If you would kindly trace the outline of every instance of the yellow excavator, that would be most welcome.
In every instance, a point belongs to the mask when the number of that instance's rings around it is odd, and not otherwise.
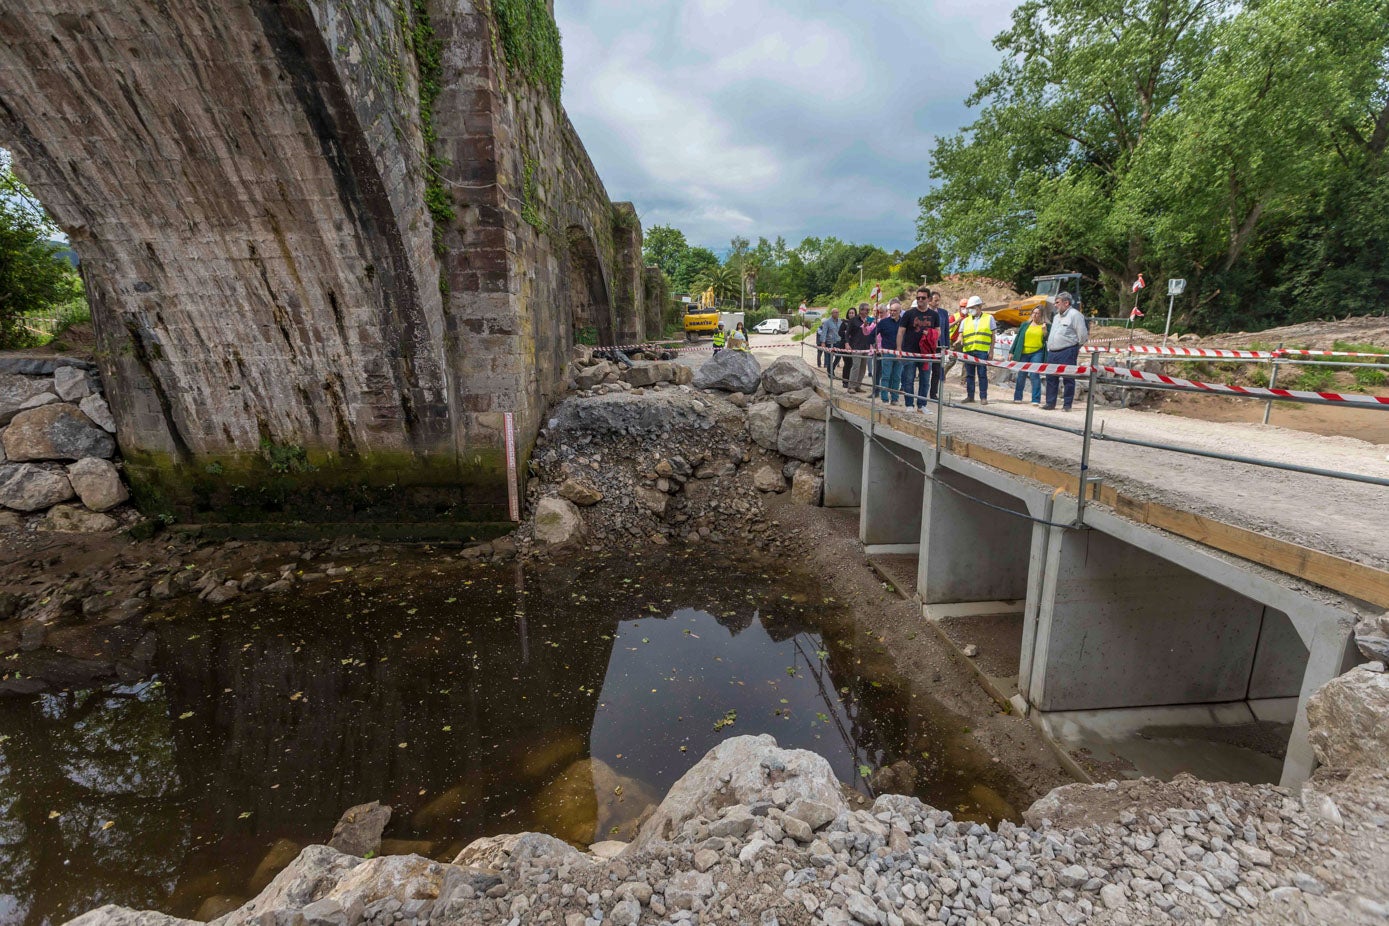
[[[1054,311],[1055,296],[1061,292],[1069,292],[1078,298],[1081,275],[1072,271],[1066,273],[1038,276],[1033,279],[1035,295],[994,307],[989,307],[984,310],[991,313],[999,325],[1011,327],[1018,327],[1030,318],[1032,310],[1039,305],[1044,308],[1044,314],[1048,319]]]
[[[702,334],[713,335],[720,321],[720,314],[716,306],[716,299],[712,286],[703,292],[697,300],[687,304],[684,319],[684,329],[687,340],[695,340]]]

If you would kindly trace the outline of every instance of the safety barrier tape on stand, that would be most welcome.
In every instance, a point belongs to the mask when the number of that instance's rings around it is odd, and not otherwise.
[[[711,351],[715,349],[712,344],[691,345],[686,342],[672,342],[668,344],[664,342],[657,344],[609,346],[592,346],[593,351],[598,352],[618,350],[624,352],[668,352],[677,353]],[[780,343],[751,345],[747,350],[759,350],[769,348],[797,348],[802,345],[798,342]],[[736,350],[731,344],[725,344],[721,349]]]
[[[1389,396],[1378,396],[1305,391],[1208,383],[1172,377],[1167,375],[1113,367],[1098,367],[1099,372],[1122,379],[1127,378],[1204,392],[1275,399],[1309,399],[1340,403],[1389,407]]]
[[[1266,351],[1204,348],[1181,348],[1135,345],[1131,345],[1118,352],[1137,354],[1154,354],[1187,357],[1249,359],[1270,359],[1288,356],[1314,356],[1376,358],[1389,360],[1389,354],[1381,354],[1368,352],[1282,349]]]

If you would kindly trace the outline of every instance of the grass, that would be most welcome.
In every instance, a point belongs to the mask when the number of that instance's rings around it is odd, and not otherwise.
[[[1368,368],[1353,369],[1353,376],[1358,387],[1362,389],[1368,389],[1376,387],[1381,387],[1389,383],[1389,377],[1384,370]]]
[[[1334,391],[1335,381],[1335,373],[1328,369],[1322,368],[1304,368],[1297,378],[1289,387],[1295,391],[1325,392]]]
[[[73,325],[90,322],[91,316],[90,307],[84,294],[78,294],[66,303],[41,311],[27,313],[20,318],[22,333],[27,336],[24,344],[18,346],[39,347],[59,339],[64,332]]]

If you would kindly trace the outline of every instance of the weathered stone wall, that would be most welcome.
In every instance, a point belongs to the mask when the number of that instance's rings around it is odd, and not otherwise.
[[[308,3],[231,1],[210,6],[185,0],[36,0],[0,20],[0,143],[16,151],[18,166],[81,253],[98,335],[99,360],[140,501],[215,518],[277,517],[501,520],[507,495],[501,451],[502,412],[516,412],[523,457],[560,382],[571,341],[573,292],[596,294],[614,335],[643,336],[640,229],[630,210],[614,229],[614,209],[565,115],[548,95],[507,70],[488,5],[463,0],[312,0]],[[429,104],[436,141],[424,141],[419,60],[438,50],[437,97]],[[576,280],[569,254],[571,227],[592,247],[587,279]]]

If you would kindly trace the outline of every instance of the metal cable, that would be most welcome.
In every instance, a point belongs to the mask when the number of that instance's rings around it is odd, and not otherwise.
[[[1026,512],[1021,512],[991,503],[978,498],[934,476],[928,471],[903,458],[881,442],[875,435],[869,438],[885,452],[901,463],[926,477],[928,481],[941,486],[972,502],[1021,519],[1051,527],[1067,529],[1074,529],[1079,526],[1071,523],[1061,523],[1035,517]]]

